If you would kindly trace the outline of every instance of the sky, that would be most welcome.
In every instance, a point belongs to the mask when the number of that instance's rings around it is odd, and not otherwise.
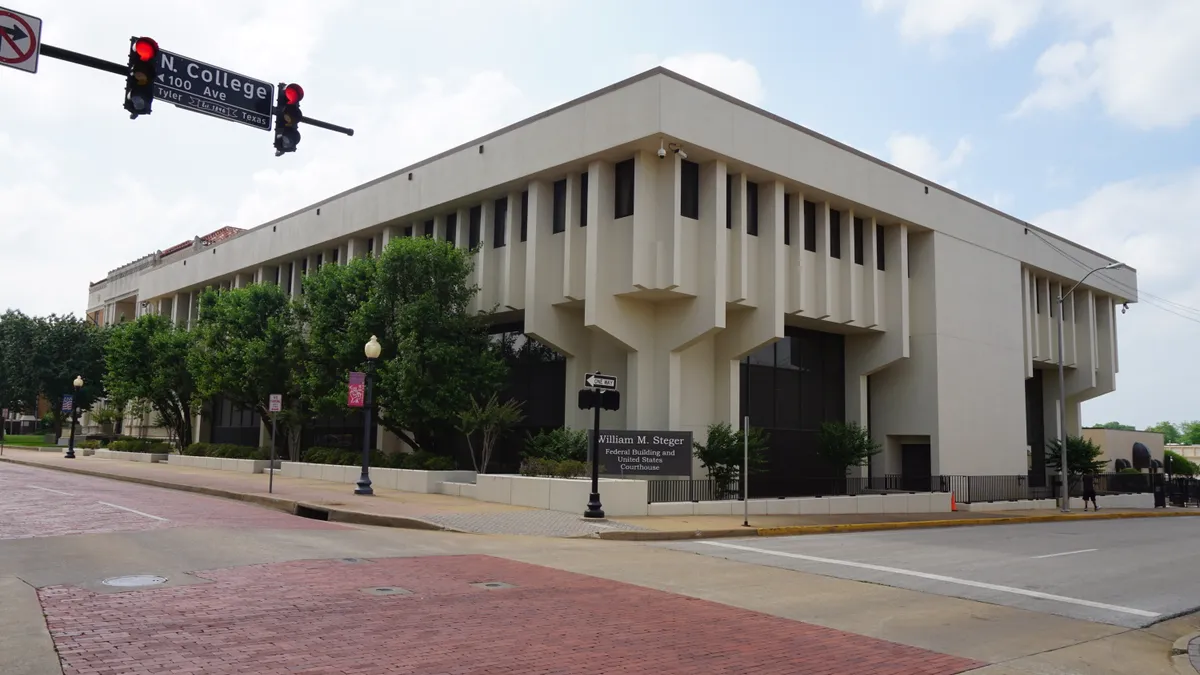
[[[131,35],[152,36],[164,49],[271,82],[298,82],[305,88],[304,114],[355,129],[353,137],[305,127],[298,152],[275,158],[271,134],[156,103],[153,114],[131,121],[122,108],[122,77],[43,57],[36,76],[0,67],[0,306],[35,314],[85,312],[88,282],[103,279],[112,268],[226,225],[251,227],[660,64],[1135,266],[1142,300],[1117,316],[1120,370],[1116,392],[1084,404],[1084,424],[1118,421],[1143,427],[1158,421],[1200,419],[1200,402],[1191,385],[1200,380],[1200,276],[1191,269],[1200,256],[1200,237],[1193,236],[1200,198],[1200,0],[757,0],[753,3],[699,0],[175,0],[7,0],[6,5],[43,19],[43,42],[123,64]]]

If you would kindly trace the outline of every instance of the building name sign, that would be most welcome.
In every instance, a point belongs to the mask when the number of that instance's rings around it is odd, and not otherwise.
[[[692,471],[692,432],[672,431],[628,431],[600,430],[598,438],[598,447],[601,463],[601,472],[607,475],[644,476],[690,476]]]

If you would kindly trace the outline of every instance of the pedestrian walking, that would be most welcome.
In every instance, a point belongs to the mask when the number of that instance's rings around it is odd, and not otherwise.
[[[1086,513],[1087,509],[1088,501],[1091,501],[1093,505],[1093,510],[1098,511],[1099,507],[1096,501],[1096,495],[1094,483],[1094,477],[1092,472],[1088,471],[1082,475],[1083,485],[1083,491],[1082,495],[1084,503],[1083,509]]]

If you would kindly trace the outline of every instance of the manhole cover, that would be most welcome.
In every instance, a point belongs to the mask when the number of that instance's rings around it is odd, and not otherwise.
[[[473,586],[486,589],[499,589],[514,588],[514,585],[503,582],[492,581],[494,582],[481,582],[470,584]]]
[[[136,587],[158,585],[166,582],[167,578],[161,576],[151,575],[131,575],[109,578],[102,581],[104,585],[116,587]]]
[[[409,590],[397,587],[392,587],[382,586],[380,587],[373,587],[361,589],[362,592],[371,595],[380,596],[403,595],[412,594]]]

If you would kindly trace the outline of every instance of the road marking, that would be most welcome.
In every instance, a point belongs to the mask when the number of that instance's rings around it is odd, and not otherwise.
[[[30,485],[29,488],[36,489],[58,494],[69,496],[75,496],[74,494],[57,490],[36,486]]]
[[[704,541],[699,543],[725,548],[827,564],[843,566],[914,577],[1040,599],[1151,618],[1160,617],[1158,613],[1137,609],[1023,589],[903,569],[852,561],[824,558],[713,541]]]
[[[1050,554],[1031,557],[1034,559],[1040,559],[1057,557],[1081,553],[1094,552],[1099,549],[1094,548],[1092,549],[1088,549]]]
[[[165,522],[169,522],[168,519],[157,516],[114,504],[101,501],[97,503],[129,512],[149,518]]]

